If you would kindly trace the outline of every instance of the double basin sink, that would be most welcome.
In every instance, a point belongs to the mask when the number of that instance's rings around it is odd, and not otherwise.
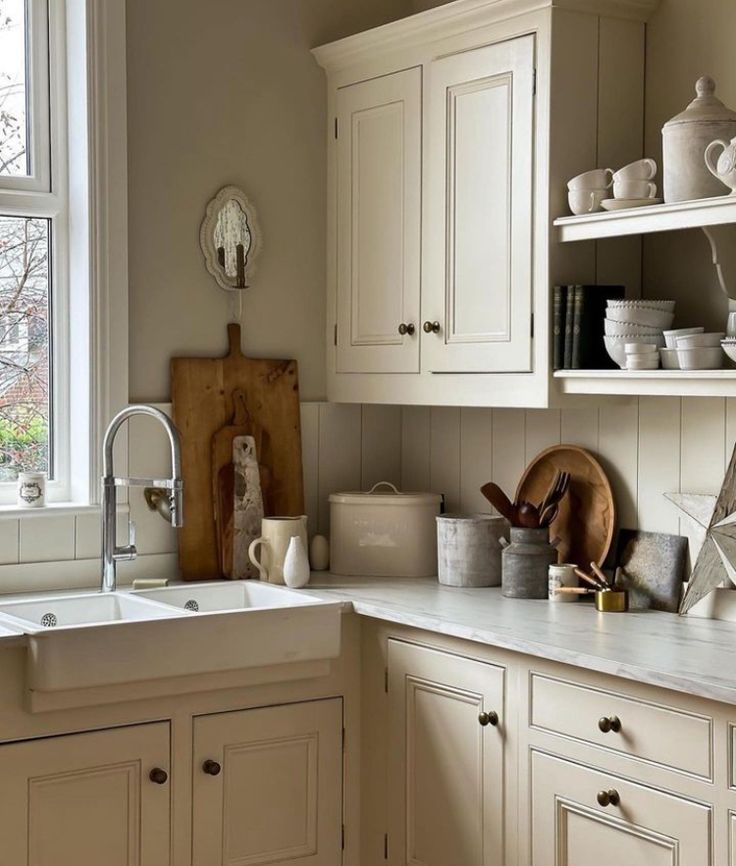
[[[331,659],[339,655],[341,603],[321,600],[283,587],[256,581],[187,584],[150,590],[46,596],[0,602],[0,634],[26,634],[28,645],[27,685],[32,691],[51,692],[203,674]]]

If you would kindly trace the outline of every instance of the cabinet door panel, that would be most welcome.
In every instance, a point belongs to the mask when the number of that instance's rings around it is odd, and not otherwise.
[[[170,760],[169,727],[166,722],[125,728],[37,740],[0,746],[0,835],[2,839],[0,862],[28,866],[142,866],[161,866],[169,863],[170,817],[170,784],[154,784],[147,776],[154,767],[168,769]]]
[[[389,693],[390,725],[389,786],[390,855],[392,863],[428,866],[499,866],[503,855],[503,734],[504,670],[493,665],[395,641],[389,641]],[[494,711],[501,717],[499,727],[479,725],[479,713]]]
[[[712,842],[711,836],[712,810],[707,806],[637,784],[545,754],[533,752],[532,760],[532,866],[583,866],[594,862],[598,866],[702,866],[711,862]],[[618,793],[620,802],[603,807],[597,801],[598,791]]]
[[[339,89],[337,99],[339,137],[337,144],[338,251],[337,272],[337,372],[417,372],[419,368],[419,323],[421,200],[421,69],[415,68]],[[398,333],[402,323],[416,327],[414,335]]]
[[[336,699],[205,716],[194,720],[193,832],[194,866],[247,866],[294,863],[303,866],[336,866],[341,862],[342,722],[341,700]],[[222,766],[217,776],[203,772],[204,762],[210,760]]]
[[[426,227],[424,285],[422,319],[440,322],[440,332],[423,335],[423,366],[434,372],[460,372],[527,371],[531,369],[533,109],[534,37],[524,37],[436,61],[430,68],[425,223]]]

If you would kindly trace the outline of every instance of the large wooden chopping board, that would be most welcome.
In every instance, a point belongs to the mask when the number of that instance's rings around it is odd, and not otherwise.
[[[184,481],[184,526],[178,532],[180,569],[185,581],[220,578],[215,527],[213,493],[212,436],[231,421],[234,392],[238,388],[245,393],[248,413],[264,434],[264,453],[258,456],[269,469],[269,514],[283,516],[297,516],[304,513],[304,505],[297,361],[291,360],[253,359],[242,355],[240,325],[230,324],[228,328],[229,352],[222,358],[174,358],[171,362],[173,417],[182,439],[182,469]]]

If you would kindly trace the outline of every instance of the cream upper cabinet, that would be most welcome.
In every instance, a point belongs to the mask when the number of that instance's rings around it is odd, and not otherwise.
[[[504,759],[504,668],[427,648],[389,640],[388,852],[390,864],[421,866],[498,866],[503,863]]]
[[[619,167],[642,157],[645,23],[657,2],[525,0],[456,0],[314,49],[315,58],[327,73],[327,396],[332,402],[546,408],[562,397],[551,369],[551,295],[553,285],[623,282],[634,296],[640,289],[641,262],[639,245],[559,244],[553,218],[568,212],[567,180],[595,166]]]
[[[423,366],[430,372],[521,372],[531,370],[533,156],[534,152],[534,37],[526,36],[434,61],[428,66],[425,182],[424,187],[424,252],[422,318],[428,323],[422,337]]]
[[[422,73],[419,67],[340,88],[337,94],[337,265],[338,279],[336,344],[338,372],[419,372],[419,357]]]
[[[170,747],[168,722],[129,727],[28,741],[0,746],[0,862],[12,866],[163,866],[170,862]]]
[[[594,863],[598,866],[703,866],[710,863],[712,808],[708,806],[540,752],[533,752],[531,766],[532,866],[577,866]]]
[[[194,722],[193,809],[193,866],[254,866],[260,864],[299,866],[340,866],[342,858],[342,700],[332,699],[197,717]]]

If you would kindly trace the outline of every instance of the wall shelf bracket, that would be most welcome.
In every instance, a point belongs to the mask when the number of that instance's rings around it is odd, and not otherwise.
[[[730,309],[736,309],[736,223],[718,225],[702,226],[703,231],[711,247],[712,257],[720,287],[724,294],[730,299]]]

